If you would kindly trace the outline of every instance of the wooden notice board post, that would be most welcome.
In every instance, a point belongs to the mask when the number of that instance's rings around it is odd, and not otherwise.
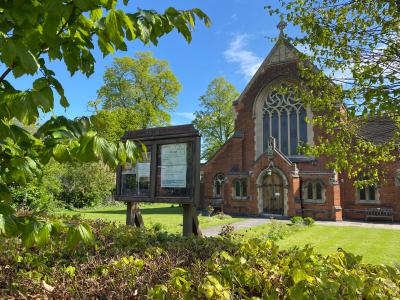
[[[118,166],[116,178],[117,186],[115,197],[117,201],[123,201],[127,203],[127,210],[126,221],[127,225],[140,227],[144,226],[138,203],[140,202],[181,204],[183,208],[183,236],[201,235],[197,214],[195,209],[199,202],[200,192],[200,134],[192,125],[179,125],[166,127],[127,131],[122,139],[123,141],[132,140],[147,147],[147,155],[141,160],[134,164],[128,163],[124,166]]]

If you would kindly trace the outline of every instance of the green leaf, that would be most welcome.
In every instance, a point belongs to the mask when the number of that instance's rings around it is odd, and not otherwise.
[[[86,0],[73,0],[74,4],[80,9],[83,11],[87,11],[91,9],[95,8],[95,2],[97,2],[98,1]]]
[[[61,144],[57,144],[53,149],[53,155],[55,159],[59,162],[63,163],[69,161],[70,159],[70,154],[67,147],[66,146]]]
[[[0,200],[0,214],[2,214],[4,216],[15,214],[15,209],[10,205],[4,202],[1,202]]]
[[[119,24],[117,16],[117,12],[113,9],[112,8],[106,17],[105,21],[106,31],[110,39],[117,47],[123,42],[124,38],[121,32],[120,24]]]
[[[65,108],[69,107],[69,103],[66,97],[65,96],[61,96],[60,100],[60,104]]]
[[[92,245],[94,244],[94,237],[92,231],[92,230],[89,225],[85,223],[80,223],[82,224],[78,224],[70,225],[70,227],[67,234],[67,246],[69,249],[73,249],[78,245],[80,241],[84,242],[85,244]]]
[[[115,167],[117,165],[116,154],[117,154],[115,145],[108,142],[104,139],[97,136],[96,135],[93,139],[93,151],[95,155],[99,157],[106,163],[111,167]]]
[[[5,102],[9,103],[10,107],[9,106],[10,114],[16,118],[21,122],[26,125],[33,124],[37,119],[39,115],[38,109],[31,97],[31,93],[25,92],[16,92],[14,93],[9,93],[5,94],[3,98]]]
[[[50,221],[46,220],[38,230],[36,234],[35,241],[38,246],[41,246],[49,242],[51,234],[52,226],[52,225]]]
[[[5,184],[0,182],[0,207],[2,204],[2,202],[10,202],[12,199],[11,195],[11,191],[9,189]],[[4,213],[1,210],[1,206],[0,209],[0,213]]]
[[[6,224],[4,216],[1,213],[0,216],[0,235],[5,235],[6,231]]]
[[[90,15],[91,20],[95,22],[99,20],[99,18],[100,20],[103,14],[103,12],[102,8],[96,8],[98,9],[91,10]]]
[[[31,52],[22,42],[18,41],[19,42],[15,42],[16,48],[16,55],[19,61],[20,65],[26,73],[31,74],[33,74],[38,70],[39,66],[37,59]]]
[[[36,79],[33,83],[33,88],[37,91],[39,91],[44,88],[49,86],[49,84],[46,78],[44,77],[43,77]]]
[[[52,110],[54,106],[54,99],[52,90],[48,87],[44,87],[46,88],[42,88],[39,92],[34,92],[36,91],[31,92],[31,98],[32,96],[34,102],[37,106],[42,108],[43,112],[48,112]]]
[[[9,67],[13,67],[17,54],[17,50],[16,46],[12,40],[10,39],[5,39],[4,43],[3,44],[1,56],[5,64]]]
[[[79,224],[77,229],[81,238],[83,242],[90,245],[94,243],[94,237],[90,225],[86,223],[83,223]]]

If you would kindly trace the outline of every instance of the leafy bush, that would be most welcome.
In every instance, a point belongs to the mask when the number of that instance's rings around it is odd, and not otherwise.
[[[291,218],[291,223],[294,225],[303,226],[301,225],[312,226],[315,222],[315,220],[313,218],[309,217],[302,218],[301,216],[295,216]]]
[[[312,226],[315,222],[315,220],[314,219],[310,217],[306,217],[305,219],[304,217],[304,224],[307,226]]]
[[[55,199],[53,194],[46,190],[41,185],[29,184],[25,186],[15,186],[11,188],[12,198],[13,203],[17,208],[22,209],[34,210],[43,211],[52,211],[61,206],[61,204]]]
[[[282,223],[274,219],[271,219],[270,228],[267,235],[267,238],[273,241],[277,241],[285,238],[290,232],[290,228],[284,223]]]
[[[281,250],[272,241],[255,239],[246,241],[221,237],[211,238],[185,238],[150,229],[146,230],[97,221],[93,221],[92,225],[96,239],[95,245],[79,243],[73,251],[67,249],[65,243],[59,240],[52,240],[46,247],[36,248],[29,250],[21,246],[20,239],[0,237],[0,285],[3,298],[46,298],[63,299],[68,298],[105,299],[109,298],[154,299],[330,299],[394,299],[400,297],[400,268],[391,266],[362,264],[361,258],[341,250],[325,257],[317,253],[310,247]]]
[[[101,163],[83,163],[79,164],[66,164],[66,172],[61,175],[61,182],[62,190],[58,196],[59,199],[66,204],[78,208],[94,206],[106,202],[111,196],[111,192],[115,184],[114,172],[109,169],[108,167]]]
[[[231,236],[234,232],[235,229],[233,225],[229,224],[226,224],[221,227],[221,230],[219,234],[221,236]]]
[[[300,216],[295,216],[291,218],[291,223],[294,225],[303,225],[304,223],[304,221],[302,217]]]

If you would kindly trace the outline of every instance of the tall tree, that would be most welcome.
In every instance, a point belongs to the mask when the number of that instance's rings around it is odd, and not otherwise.
[[[97,111],[95,116],[93,118],[93,123],[95,128],[98,135],[104,138],[109,141],[116,143],[121,140],[121,138],[127,130],[132,130],[144,128],[143,125],[143,116],[140,111],[133,108],[116,108],[112,110],[105,110],[105,109]]]
[[[202,158],[207,160],[211,158],[216,152],[231,137],[234,132],[234,121],[233,102],[238,98],[239,94],[234,86],[228,82],[222,76],[213,80],[208,86],[206,93],[200,97],[200,110],[196,111],[193,123],[200,132],[202,136],[203,140]]]
[[[288,2],[280,0],[282,11],[268,6],[270,14],[281,13],[281,18],[300,27],[302,33],[301,37],[290,39],[292,43],[308,49],[307,54],[302,56],[302,61],[299,65],[303,84],[298,90],[299,96],[305,102],[316,112],[312,121],[316,125],[322,127],[330,138],[320,137],[314,147],[308,147],[307,152],[314,155],[327,155],[330,159],[329,166],[340,172],[345,171],[352,178],[366,178],[366,180],[357,180],[358,185],[371,184],[384,174],[381,164],[396,159],[400,150],[400,38],[400,5],[398,0],[292,0]],[[367,124],[375,120],[388,120],[387,132],[381,132],[388,138],[378,143],[364,134]]]
[[[107,68],[103,77],[104,83],[98,92],[98,97],[102,103],[102,108],[108,110],[113,110],[119,108],[130,108],[140,113],[138,122],[142,128],[153,126],[164,125],[170,123],[170,116],[168,112],[174,109],[177,105],[177,101],[176,97],[181,89],[181,85],[171,70],[167,61],[154,58],[151,52],[136,52],[134,58],[129,57],[115,58],[111,67]]]
[[[65,64],[71,75],[78,71],[89,77],[94,71],[95,58],[93,52],[96,41],[104,56],[119,50],[126,51],[126,41],[139,40],[146,44],[151,43],[156,45],[159,38],[175,29],[189,42],[196,17],[209,25],[209,18],[199,9],[180,11],[169,7],[163,14],[152,10],[144,10],[138,9],[130,13],[116,8],[118,4],[128,6],[128,0],[119,1],[115,0],[45,0],[19,1],[0,1],[0,62],[5,69],[0,76],[0,234],[19,235],[23,231],[24,242],[29,245],[46,241],[52,232],[59,231],[52,224],[34,216],[17,216],[9,204],[11,198],[9,188],[10,184],[24,184],[32,180],[52,158],[62,163],[74,160],[89,162],[101,160],[114,167],[118,162],[124,164],[128,158],[134,160],[141,155],[134,143],[129,142],[114,145],[99,137],[92,129],[92,122],[88,117],[70,121],[64,117],[55,117],[46,122],[34,133],[25,130],[20,124],[28,127],[35,123],[40,113],[47,113],[54,109],[54,91],[60,95],[60,103],[64,108],[69,105],[61,83],[56,78],[56,74],[48,68],[48,61],[59,60]],[[30,89],[22,91],[15,88],[7,79],[12,76],[16,79],[24,75],[37,75]],[[90,235],[84,225],[76,229],[71,229],[71,247],[75,244],[77,235],[87,240]]]

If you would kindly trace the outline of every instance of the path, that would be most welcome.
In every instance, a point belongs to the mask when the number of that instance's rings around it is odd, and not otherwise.
[[[315,224],[327,226],[336,226],[341,227],[348,226],[357,227],[372,228],[391,229],[400,230],[400,223],[377,223],[350,221],[337,221],[339,222],[331,221],[316,221]],[[230,224],[234,227],[234,230],[239,230],[246,229],[265,224],[270,223],[270,219],[264,218],[248,218],[246,220]],[[209,237],[218,235],[224,225],[215,226],[203,229],[202,230],[203,235]],[[276,220],[282,222],[289,222],[291,221],[285,220]]]

